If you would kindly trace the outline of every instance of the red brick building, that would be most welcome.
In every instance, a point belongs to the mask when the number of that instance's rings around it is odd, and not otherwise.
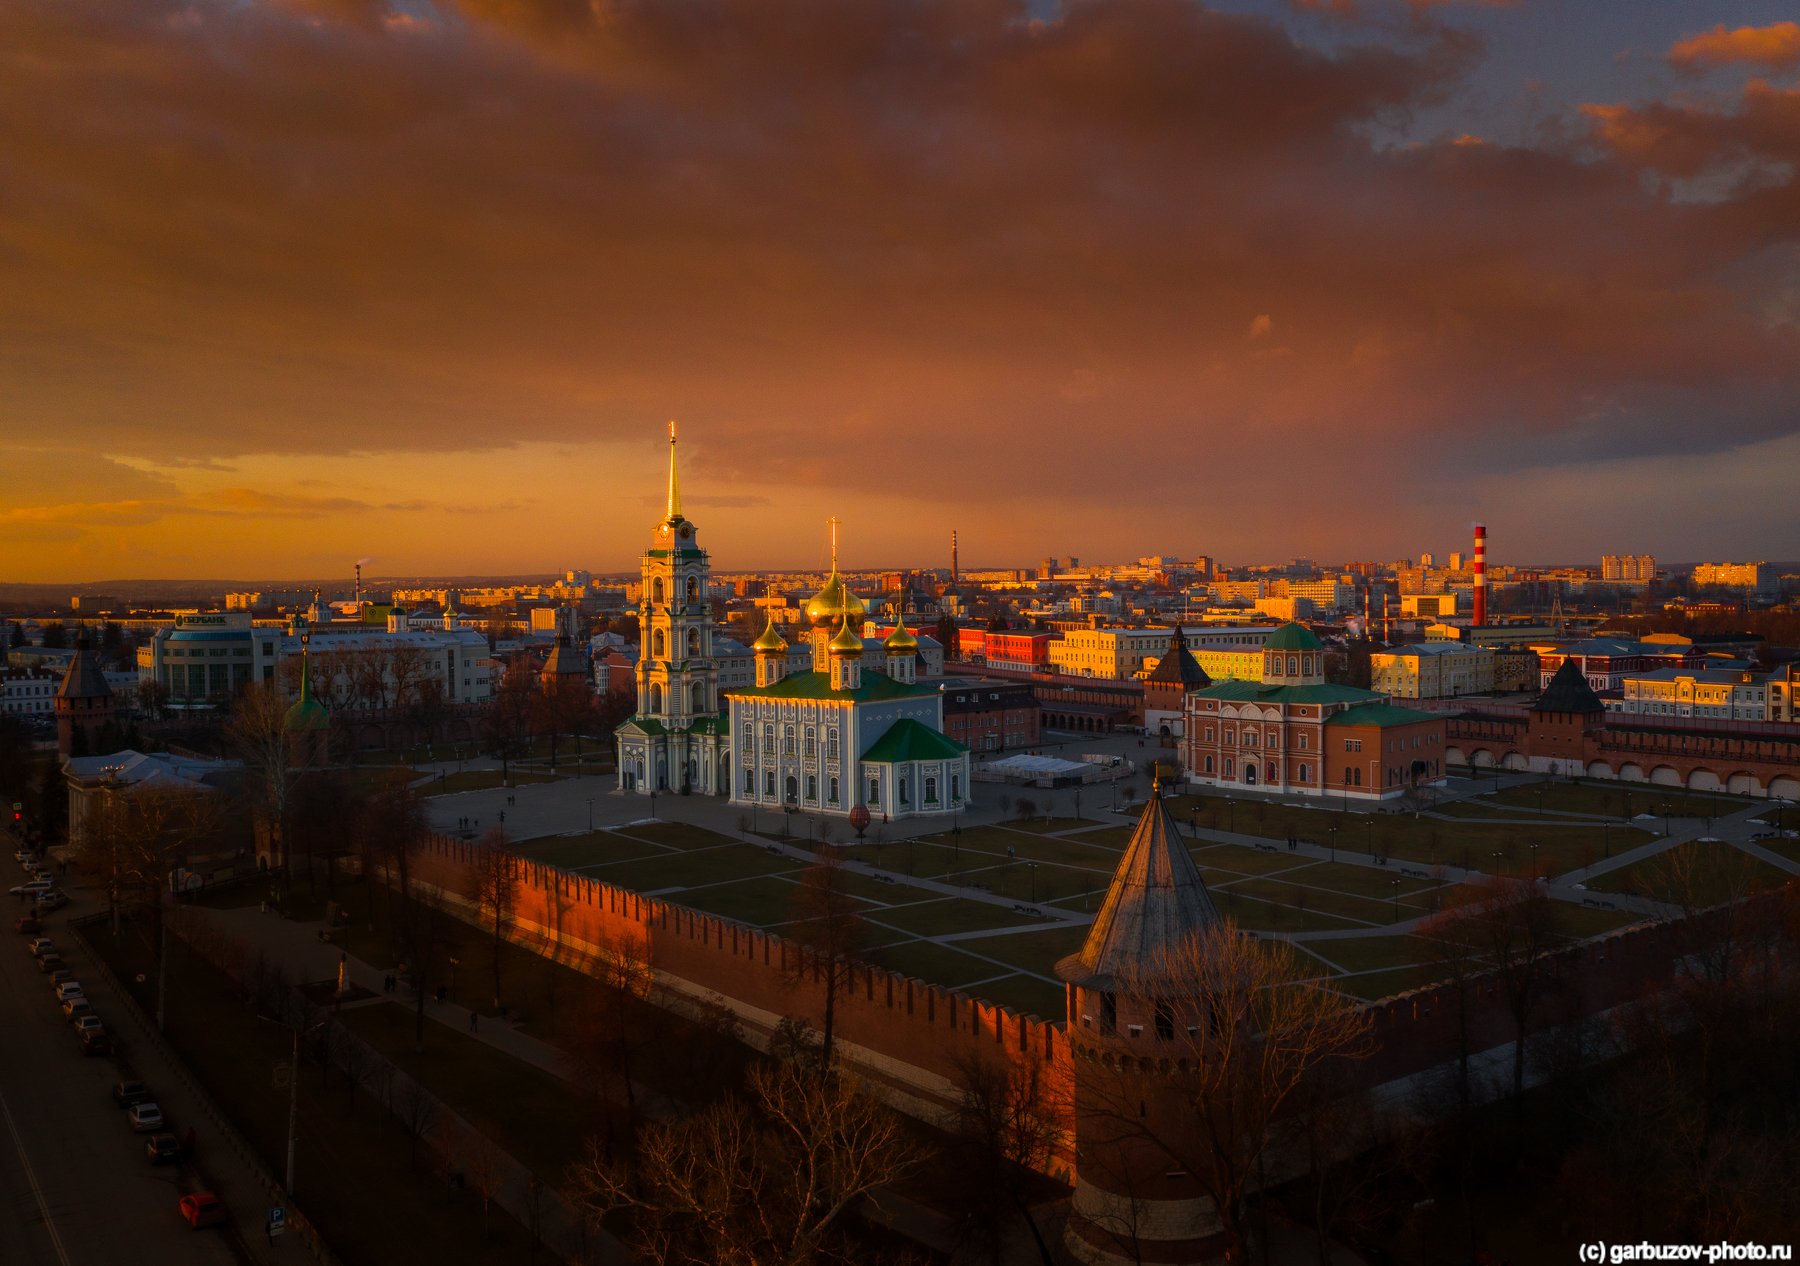
[[[1189,692],[1182,749],[1189,780],[1205,786],[1263,789],[1288,794],[1382,800],[1400,796],[1415,785],[1437,781],[1444,776],[1446,720],[1440,715],[1396,706],[1383,694],[1324,681],[1324,649],[1312,632],[1293,622],[1270,636],[1265,646],[1262,682],[1229,680]]]
[[[944,696],[943,719],[944,735],[976,753],[994,753],[1038,745],[1042,736],[1042,710],[1029,683],[996,679],[960,678],[944,680],[940,687]]]

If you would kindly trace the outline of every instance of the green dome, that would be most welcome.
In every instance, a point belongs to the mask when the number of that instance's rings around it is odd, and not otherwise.
[[[1314,651],[1322,649],[1322,644],[1312,632],[1297,622],[1290,622],[1274,632],[1264,644],[1265,649],[1283,651]]]
[[[317,699],[306,693],[292,705],[286,714],[284,723],[285,729],[291,733],[314,733],[329,727],[329,712]]]
[[[304,648],[305,639],[303,639],[302,666],[298,699],[285,714],[284,727],[289,733],[317,733],[329,727],[329,713],[326,707],[317,700],[310,688],[310,657]]]

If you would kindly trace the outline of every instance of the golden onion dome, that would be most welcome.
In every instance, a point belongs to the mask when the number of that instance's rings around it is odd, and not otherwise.
[[[829,642],[829,650],[834,654],[848,655],[850,654],[861,655],[864,649],[861,637],[852,630],[850,622],[846,617],[839,631]]]
[[[766,625],[765,629],[755,640],[752,645],[752,649],[757,652],[778,653],[786,652],[787,643],[775,629],[771,618]]]
[[[884,647],[889,654],[917,652],[919,645],[917,637],[905,626],[903,616],[897,621],[896,626],[884,640]]]
[[[860,598],[850,591],[834,568],[825,585],[808,602],[805,609],[808,622],[816,628],[828,628],[847,619],[859,620],[866,614],[867,608]]]

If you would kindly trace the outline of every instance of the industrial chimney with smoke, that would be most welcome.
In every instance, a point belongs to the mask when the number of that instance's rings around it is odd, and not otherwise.
[[[1484,524],[1474,524],[1473,586],[1472,623],[1475,627],[1486,626],[1486,582],[1485,569],[1486,547],[1486,529]]]

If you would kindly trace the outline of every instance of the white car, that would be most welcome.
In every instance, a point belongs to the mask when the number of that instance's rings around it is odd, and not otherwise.
[[[35,880],[14,887],[9,890],[9,895],[20,897],[37,897],[51,890],[54,884],[47,880]]]
[[[152,1132],[164,1127],[164,1118],[159,1106],[152,1102],[134,1104],[129,1110],[127,1116],[132,1130],[136,1132]]]
[[[56,997],[59,1002],[64,1002],[73,997],[85,997],[84,989],[79,981],[71,980],[60,983],[56,987]]]

